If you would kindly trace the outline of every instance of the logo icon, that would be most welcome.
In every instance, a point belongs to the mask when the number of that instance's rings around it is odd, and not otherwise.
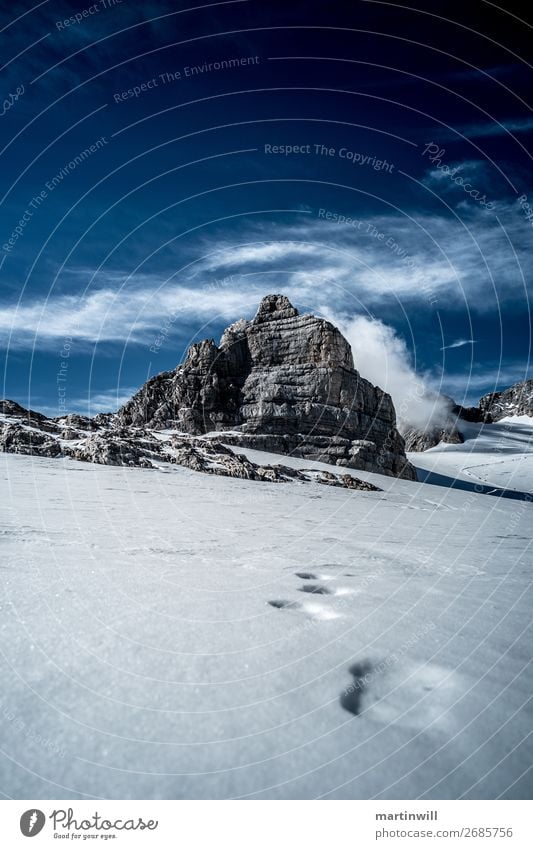
[[[46,819],[44,813],[37,809],[31,809],[22,814],[20,821],[20,828],[23,835],[27,837],[33,837],[40,833],[45,824]]]

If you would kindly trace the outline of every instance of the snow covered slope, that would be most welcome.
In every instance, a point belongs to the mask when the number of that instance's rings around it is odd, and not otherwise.
[[[68,460],[4,454],[0,458],[3,491],[1,523],[3,592],[2,599],[1,791],[15,798],[310,798],[432,798],[530,797],[530,664],[532,504],[359,473],[383,488],[382,492],[355,492],[308,482],[269,483],[208,476],[175,465],[162,470],[99,466]]]
[[[480,490],[493,488],[516,491],[524,494],[533,493],[533,419],[528,416],[515,416],[502,419],[496,424],[477,424],[461,422],[460,428],[465,438],[464,444],[451,444],[443,443],[425,452],[409,454],[409,458],[417,470],[419,480],[448,485],[464,483],[463,489]]]

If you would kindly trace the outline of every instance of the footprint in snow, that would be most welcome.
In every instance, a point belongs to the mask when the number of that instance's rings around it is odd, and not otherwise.
[[[362,712],[362,702],[364,693],[371,681],[373,667],[371,662],[365,659],[352,665],[348,670],[353,677],[352,683],[341,693],[340,700],[341,705],[344,709],[357,716]]]
[[[329,595],[337,597],[344,597],[357,594],[359,591],[349,587],[339,586],[330,587],[319,584],[305,584],[300,587],[299,591],[309,594],[320,595]]]
[[[373,662],[365,660],[356,663],[349,668],[354,681],[340,694],[340,704],[346,710],[357,716],[363,714],[383,726],[395,725],[420,732],[425,731],[438,732],[448,735],[457,733],[463,720],[463,713],[456,710],[457,702],[468,687],[464,676],[454,670],[432,664],[416,664],[412,661],[391,663],[392,658]]]
[[[332,591],[326,587],[322,585],[316,584],[303,584],[299,589],[300,592],[309,593],[320,595],[328,595],[332,594]]]
[[[298,608],[300,605],[296,602],[288,600],[279,600],[269,600],[268,603],[271,606],[277,609]]]
[[[316,580],[317,576],[314,574],[310,572],[296,572],[295,575],[301,579],[306,580]]]
[[[283,599],[268,600],[269,605],[277,609],[285,611],[286,610],[293,611],[304,614],[307,618],[323,621],[339,618],[340,614],[333,610],[325,606],[318,601],[301,603],[300,602]]]

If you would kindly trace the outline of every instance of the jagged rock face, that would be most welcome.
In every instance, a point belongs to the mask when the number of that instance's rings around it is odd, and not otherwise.
[[[492,421],[496,422],[507,416],[515,416],[524,415],[533,416],[533,379],[529,379],[515,384],[509,388],[503,391],[488,394],[482,397],[479,402],[479,407],[482,412],[489,415]]]
[[[147,426],[153,428],[175,428],[192,435],[231,429],[233,443],[257,447],[267,439],[270,450],[415,480],[416,473],[405,457],[403,440],[396,428],[395,413],[390,396],[361,377],[355,369],[350,346],[338,329],[328,322],[310,315],[300,315],[284,295],[270,295],[263,299],[253,321],[240,320],[225,330],[218,348],[212,339],[191,345],[185,363],[148,381],[134,397],[116,415],[122,426]]]

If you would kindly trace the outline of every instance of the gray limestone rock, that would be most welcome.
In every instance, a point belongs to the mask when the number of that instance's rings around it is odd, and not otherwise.
[[[253,320],[236,322],[224,332],[219,347],[210,339],[190,346],[185,362],[174,370],[152,377],[117,414],[117,422],[126,427],[175,428],[194,435],[230,430],[232,444],[254,447],[264,446],[266,450],[412,479],[417,475],[405,456],[403,439],[397,431],[395,413],[390,396],[360,376],[355,369],[350,344],[331,323],[311,315],[300,315],[284,295],[270,295],[263,299]]]

